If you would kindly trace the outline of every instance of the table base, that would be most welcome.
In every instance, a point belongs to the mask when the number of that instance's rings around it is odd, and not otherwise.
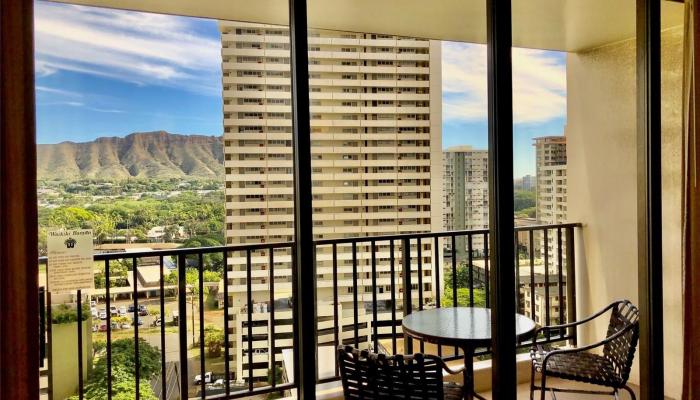
[[[464,388],[464,400],[472,400],[475,398],[482,400],[486,400],[485,398],[478,394],[474,391],[474,382],[473,365],[474,349],[470,347],[461,347],[464,354],[464,364],[465,366],[463,374],[464,374],[463,380]]]

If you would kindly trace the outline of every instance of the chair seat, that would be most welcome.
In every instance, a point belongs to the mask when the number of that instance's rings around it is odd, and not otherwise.
[[[443,384],[444,400],[459,400],[463,399],[463,388],[461,385],[451,382],[446,382]]]
[[[576,352],[574,353],[556,354],[548,358],[545,371],[545,375],[616,388],[624,386],[612,363],[604,357],[596,354],[585,352]],[[546,355],[555,349],[547,345],[539,345],[531,349],[530,354],[533,365],[536,371],[542,373],[543,369],[542,364]]]

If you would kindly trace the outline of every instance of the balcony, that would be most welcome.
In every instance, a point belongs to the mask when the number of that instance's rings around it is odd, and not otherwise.
[[[297,384],[293,379],[293,340],[297,332],[293,307],[296,297],[291,278],[296,268],[291,258],[293,242],[95,254],[95,262],[102,274],[101,286],[87,297],[85,292],[67,298],[42,296],[41,301],[47,320],[44,352],[60,351],[60,362],[74,364],[76,373],[59,382],[55,372],[47,383],[58,389],[73,381],[78,392],[93,385],[84,374],[102,359],[110,370],[116,356],[111,348],[126,340],[133,344],[135,354],[156,352],[160,357],[147,361],[158,365],[145,375],[134,369],[135,381],[150,385],[157,395],[172,399],[186,392],[189,399],[226,393],[229,399],[274,392],[288,396]],[[314,241],[317,275],[316,312],[318,336],[319,386],[337,392],[339,375],[333,349],[341,343],[390,355],[407,350],[435,352],[449,362],[459,362],[460,354],[453,349],[413,340],[407,343],[400,327],[403,316],[415,311],[451,306],[456,296],[460,306],[490,307],[488,230],[414,233]],[[516,269],[518,312],[547,324],[572,320],[576,317],[574,238],[580,224],[517,227],[516,245],[520,252]],[[56,313],[65,314],[64,302],[74,302],[73,311],[80,324],[71,323],[80,334],[68,336],[77,342],[70,343]],[[539,343],[576,343],[578,335],[574,329],[534,339]],[[552,258],[531,239],[549,235],[561,239],[554,243]],[[224,333],[219,355],[212,355],[208,333],[215,328]],[[223,273],[220,281],[210,282],[206,275],[217,268]],[[217,379],[195,383],[195,376],[210,372]],[[480,358],[490,357],[486,347],[475,354]],[[528,349],[533,341],[518,342],[519,348]],[[117,384],[116,378],[105,383],[113,391]],[[40,259],[41,264],[50,269],[51,259]],[[96,301],[92,311],[84,305]],[[56,351],[59,342],[69,346]],[[281,372],[272,379],[269,370]],[[54,371],[60,368],[56,363],[47,370]]]

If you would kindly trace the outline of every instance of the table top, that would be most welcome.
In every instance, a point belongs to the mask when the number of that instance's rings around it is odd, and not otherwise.
[[[431,343],[461,346],[484,346],[491,343],[491,310],[486,308],[451,307],[449,308],[440,308],[415,312],[403,318],[403,328],[404,332],[415,338],[424,340]],[[534,321],[520,314],[516,314],[516,338],[521,339],[525,338],[534,332],[536,325]]]

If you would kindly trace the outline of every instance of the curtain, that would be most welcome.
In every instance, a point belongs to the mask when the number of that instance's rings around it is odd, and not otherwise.
[[[695,68],[700,62],[700,33],[698,27],[700,20],[700,0],[690,0],[686,1],[684,68],[684,128],[683,151],[683,245],[683,325],[684,332],[683,389],[683,400],[700,399],[700,180],[699,173],[700,137],[696,124],[697,118],[700,114],[698,94],[700,96],[700,86],[695,74]]]

